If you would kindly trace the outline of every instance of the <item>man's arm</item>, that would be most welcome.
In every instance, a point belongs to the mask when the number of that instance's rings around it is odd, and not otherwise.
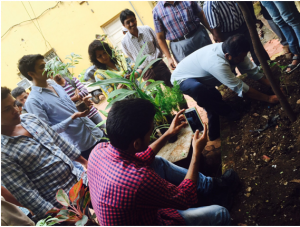
[[[23,168],[13,161],[11,161],[8,157],[3,160],[2,156],[1,165],[1,173],[2,177],[1,180],[5,186],[8,190],[16,199],[23,206],[29,209],[35,214],[34,218],[44,217],[45,213],[53,208],[53,205],[44,199],[39,193],[34,184],[27,176],[25,172],[23,172]]]
[[[206,29],[210,31],[212,34],[212,29],[210,27],[208,22],[206,18],[203,10],[201,10],[198,14],[199,19],[200,17],[200,22],[204,25]]]
[[[163,30],[162,32],[156,33],[157,38],[158,42],[159,45],[162,51],[167,58],[168,60],[168,65],[173,71],[176,67],[176,63],[171,56],[168,46],[166,42],[165,36],[165,32]]]
[[[75,119],[79,117],[83,117],[87,116],[89,111],[87,110],[83,112],[77,112],[71,115],[71,116],[59,123],[54,125],[50,122],[46,112],[38,102],[34,100],[28,100],[25,105],[26,109],[27,112],[35,115],[39,118],[43,120],[45,122],[50,126],[57,132],[60,133],[66,130],[71,122]]]
[[[266,102],[271,103],[278,103],[279,101],[278,97],[276,95],[272,95],[270,96],[262,93],[258,91],[253,88],[249,87],[249,90],[244,94],[250,98],[257,100]]]
[[[80,155],[77,159],[74,160],[78,162],[81,164],[87,169],[87,167],[88,161]]]
[[[174,118],[168,130],[158,139],[150,145],[150,146],[155,154],[157,154],[164,145],[165,145],[169,138],[177,134],[181,129],[182,128],[188,124],[186,121],[185,117],[181,114],[186,110],[183,109],[178,112]]]
[[[7,202],[9,202],[17,206],[23,207],[17,200],[5,187],[1,186],[1,196],[3,196]]]

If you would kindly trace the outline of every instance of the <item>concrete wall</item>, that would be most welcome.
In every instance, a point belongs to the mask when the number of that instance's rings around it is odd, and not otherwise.
[[[74,70],[76,76],[83,70],[90,66],[88,55],[88,46],[93,40],[96,34],[103,34],[102,26],[107,25],[110,21],[119,16],[120,12],[126,8],[133,11],[133,6],[142,21],[137,18],[138,25],[144,24],[154,28],[152,17],[152,2],[143,1],[99,1],[83,2],[81,5],[79,1],[68,1],[64,2],[48,1],[33,1],[29,2],[9,1],[2,1],[1,6],[1,45],[1,86],[6,86],[10,88],[15,88],[20,80],[18,73],[17,62],[23,55],[30,54],[44,54],[53,48],[61,59],[66,62],[65,56],[73,52],[81,55],[83,59],[79,63]],[[21,22],[40,16],[37,20],[30,21],[22,23]],[[8,29],[15,24],[19,24],[11,29],[7,32]]]

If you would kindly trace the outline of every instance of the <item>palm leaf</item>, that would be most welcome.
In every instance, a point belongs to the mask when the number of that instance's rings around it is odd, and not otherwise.
[[[130,92],[130,90],[124,89],[118,89],[116,90],[115,90],[108,95],[108,99],[111,99],[118,95],[123,93],[124,94]]]
[[[104,71],[108,74],[107,75],[111,77],[112,78],[123,78],[123,77],[109,70]]]
[[[162,84],[163,83],[165,82],[163,81],[156,81],[147,86],[145,90],[150,90],[157,86],[158,85]]]
[[[128,96],[133,94],[137,91],[129,91],[127,92],[122,94],[118,96],[109,103],[105,109],[107,109],[111,108],[112,105],[116,102],[122,100]]]

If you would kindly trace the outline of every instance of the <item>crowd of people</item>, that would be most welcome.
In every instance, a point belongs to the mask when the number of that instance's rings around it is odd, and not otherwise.
[[[89,186],[92,205],[100,225],[230,225],[230,215],[228,210],[232,205],[234,195],[240,183],[236,172],[231,169],[226,171],[220,178],[205,176],[199,172],[199,164],[202,157],[202,152],[208,140],[215,140],[220,137],[219,114],[233,121],[239,120],[239,114],[223,101],[221,95],[216,86],[225,85],[241,97],[245,96],[269,103],[278,103],[277,95],[266,95],[249,86],[236,76],[235,69],[242,73],[247,73],[248,77],[270,87],[270,83],[259,69],[259,62],[255,54],[248,29],[240,9],[234,1],[206,1],[202,9],[196,2],[182,1],[159,1],[153,10],[153,16],[155,31],[149,26],[138,26],[135,14],[128,9],[123,10],[120,15],[124,37],[122,41],[123,56],[117,58],[112,54],[112,50],[108,43],[96,39],[88,46],[88,53],[95,70],[94,77],[96,81],[110,79],[107,69],[127,79],[132,72],[132,65],[143,45],[146,44],[143,54],[148,54],[147,59],[136,69],[135,78],[139,77],[150,62],[155,62],[143,75],[143,80],[162,80],[166,86],[172,87],[175,81],[179,84],[182,93],[190,96],[207,111],[208,123],[201,136],[198,129],[194,134],[192,144],[193,151],[189,169],[182,168],[156,155],[171,137],[188,125],[182,110],[177,113],[169,128],[161,137],[150,145],[150,139],[154,126],[155,107],[147,100],[130,98],[114,103],[108,114],[106,124],[96,127],[103,120],[88,96],[88,91],[76,77],[70,78],[65,75],[53,75],[49,81],[45,69],[45,59],[41,54],[25,55],[19,60],[18,67],[22,75],[34,83],[29,94],[20,86],[12,90],[1,86],[1,165],[2,225],[33,225],[38,220],[45,218],[46,212],[61,205],[55,199],[56,192],[61,189],[68,193],[74,184],[82,178],[84,184]],[[299,14],[293,2],[261,2],[269,16],[268,23],[273,23],[285,40],[281,40],[294,55],[293,60],[287,70],[287,74],[299,67],[300,39],[300,25]],[[101,85],[102,94],[107,97],[114,89],[127,88],[121,85]],[[74,104],[80,100],[88,106],[87,110],[79,112]],[[209,199],[211,205],[204,206],[197,200],[203,196]],[[28,216],[18,210],[16,206],[28,208]],[[208,31],[213,35],[214,45],[209,36]],[[250,51],[253,62],[246,55]],[[167,59],[167,65],[162,59],[164,55]],[[265,58],[270,58],[265,50]]]

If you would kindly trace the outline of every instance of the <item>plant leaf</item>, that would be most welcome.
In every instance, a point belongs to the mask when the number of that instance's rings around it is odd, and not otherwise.
[[[58,222],[63,222],[69,219],[69,217],[67,216],[61,215],[57,215],[56,218],[60,221]]]
[[[95,219],[96,217],[96,213],[94,213],[91,217],[91,219]]]
[[[60,212],[60,209],[53,207],[52,209],[45,213],[47,214],[52,213],[56,213]]]
[[[156,62],[162,59],[163,58],[158,58],[156,59],[155,59],[150,62],[149,63],[144,69],[141,75],[143,77],[147,70]]]
[[[146,84],[148,81],[145,81],[141,83],[140,84],[139,88],[142,89],[143,89]]]
[[[81,188],[83,183],[83,179],[79,179],[81,180],[77,182],[71,189],[69,193],[69,197],[71,202],[74,202],[75,198],[76,199]]]
[[[83,215],[82,219],[76,222],[75,225],[78,226],[83,226],[87,223],[88,219],[89,218],[85,215]]]
[[[91,200],[90,193],[88,190],[85,194],[85,197],[83,203],[83,207],[82,205],[83,209],[84,211],[86,207],[90,202]]]
[[[165,82],[163,81],[156,81],[147,86],[145,90],[150,90],[159,85]]]
[[[105,85],[117,83],[126,84],[133,85],[133,83],[126,79],[122,78],[111,78],[113,79],[108,79],[100,81],[98,81],[94,83],[89,85],[88,87],[103,85]]]
[[[122,94],[127,92],[130,90],[124,89],[117,89],[115,90],[108,95],[108,99],[111,99],[120,94]]]
[[[129,91],[123,94],[121,94],[114,99],[109,103],[105,109],[109,109],[116,101],[119,101],[127,97],[128,96],[133,94],[137,92],[133,90],[134,91],[130,91],[129,89]]]
[[[146,59],[149,55],[147,55],[143,56],[139,61],[136,61],[135,66],[133,71],[135,71]]]
[[[64,206],[70,206],[70,202],[68,196],[64,190],[63,189],[59,189],[56,195],[56,200],[61,204]]]
[[[145,42],[144,44],[140,50],[136,58],[136,62],[140,61],[141,57],[142,59],[143,53],[143,52],[147,44]],[[137,68],[138,67],[134,67],[134,71],[133,69],[134,72]]]
[[[63,209],[61,210],[60,211],[57,215],[57,216],[61,215],[66,216],[68,216],[69,212],[68,210]]]
[[[123,78],[123,77],[109,70],[104,71],[108,74],[107,75],[111,77],[112,78]]]
[[[107,112],[103,110],[99,110],[99,112],[100,112],[106,117],[108,117],[108,112]]]
[[[97,124],[94,128],[99,127],[104,124],[105,124],[107,120],[106,119]]]

